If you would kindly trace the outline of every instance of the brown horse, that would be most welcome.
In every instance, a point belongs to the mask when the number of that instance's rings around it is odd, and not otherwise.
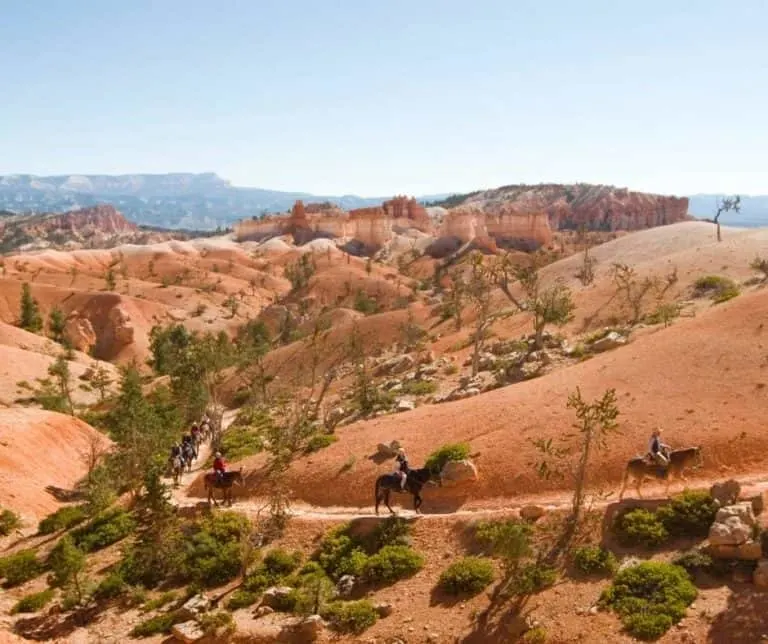
[[[666,481],[665,495],[669,497],[669,490],[671,479],[676,478],[687,481],[683,471],[696,467],[701,467],[703,463],[700,446],[681,449],[672,450],[669,456],[669,465],[663,469],[659,465],[650,463],[645,457],[637,457],[630,460],[627,464],[618,500],[622,500],[630,476],[635,480],[638,497],[642,499],[641,486],[645,479],[658,479]]]
[[[223,502],[230,506],[232,505],[232,487],[236,483],[242,486],[243,482],[242,467],[239,470],[235,471],[224,472],[221,481],[217,481],[215,473],[206,473],[204,477],[205,487],[207,491],[209,507],[212,501],[214,505],[219,506],[214,497],[214,489],[223,489]]]

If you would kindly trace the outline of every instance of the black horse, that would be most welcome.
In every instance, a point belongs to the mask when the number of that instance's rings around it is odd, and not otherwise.
[[[406,482],[405,490],[401,490],[401,478],[396,474],[385,474],[378,477],[375,486],[375,509],[377,516],[379,513],[379,505],[383,501],[392,514],[395,514],[389,503],[391,492],[408,492],[414,496],[414,509],[418,515],[419,509],[422,503],[421,491],[424,485],[431,481],[435,476],[433,472],[428,468],[408,470]]]

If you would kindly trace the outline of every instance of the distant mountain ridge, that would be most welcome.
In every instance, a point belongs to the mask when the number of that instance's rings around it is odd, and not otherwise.
[[[291,192],[234,186],[214,173],[171,173],[161,174],[37,176],[26,174],[0,176],[0,209],[18,213],[45,212],[60,212],[103,204],[112,204],[127,217],[138,224],[168,228],[180,228],[206,230],[229,226],[239,220],[269,212],[283,212],[289,210],[296,200],[313,201],[329,201],[344,209],[349,209],[381,204],[384,198],[365,198],[354,195],[324,196],[301,192]],[[428,198],[438,198],[445,195],[434,195]]]

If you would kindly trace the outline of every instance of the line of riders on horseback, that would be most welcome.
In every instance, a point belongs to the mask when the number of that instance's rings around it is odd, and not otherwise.
[[[181,476],[185,470],[191,472],[193,462],[198,458],[200,446],[212,437],[212,425],[209,417],[205,413],[199,423],[193,423],[188,433],[183,436],[180,441],[171,447],[168,464],[175,484],[179,484]],[[217,452],[214,464],[214,471],[218,480],[225,470],[226,466],[221,454]]]

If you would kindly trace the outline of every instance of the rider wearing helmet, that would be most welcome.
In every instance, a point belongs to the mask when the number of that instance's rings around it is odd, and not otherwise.
[[[408,463],[406,454],[404,448],[398,448],[395,460],[397,464],[397,469],[395,473],[400,477],[400,484],[401,490],[404,490],[406,485],[408,472],[410,468]]]
[[[226,469],[226,464],[222,456],[221,452],[215,452],[215,458],[213,464],[213,469],[216,476],[217,482],[221,482],[224,476]]]

